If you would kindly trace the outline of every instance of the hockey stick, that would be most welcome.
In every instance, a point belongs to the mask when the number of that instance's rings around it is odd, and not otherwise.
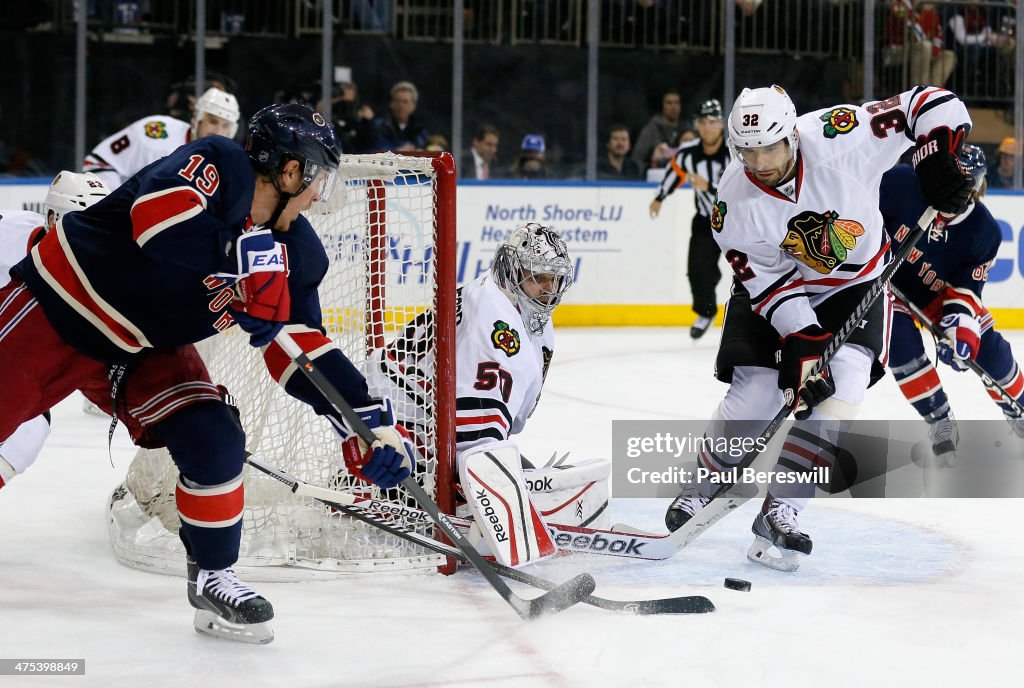
[[[979,376],[985,386],[997,391],[1004,402],[1013,408],[1019,416],[1024,416],[1024,407],[1001,385],[997,382],[973,359],[962,359],[963,364]],[[910,310],[920,323],[928,329],[936,340],[945,339],[944,335],[919,307],[906,298],[900,291],[893,286],[892,290],[895,296]]]
[[[536,598],[527,600],[517,596],[495,572],[491,566],[448,520],[447,516],[441,513],[439,508],[411,475],[399,484],[410,493],[422,509],[428,513],[443,533],[458,549],[469,563],[479,570],[491,585],[522,618],[531,619],[561,611],[577,603],[595,590],[596,583],[590,574],[581,574]],[[354,411],[333,385],[304,353],[287,332],[282,331],[274,338],[276,342],[295,363],[302,372],[367,445],[371,446],[378,441],[374,434]]]
[[[548,523],[547,526],[560,551],[647,560],[664,560],[676,554],[680,548],[668,535],[598,529]],[[359,508],[383,518],[399,517],[413,523],[428,523],[431,519],[427,512],[413,507],[372,497],[365,497],[338,490],[316,486],[290,476],[283,480],[281,471],[250,454],[246,460],[255,468],[286,483],[296,495]],[[447,519],[456,527],[466,532],[472,525],[471,519],[448,515]]]
[[[839,349],[850,337],[874,302],[887,288],[895,273],[910,254],[916,244],[926,232],[938,214],[934,208],[928,207],[919,219],[917,225],[896,254],[892,261],[872,283],[869,289],[840,329],[828,343],[821,357],[813,365],[808,377],[818,375]],[[715,523],[753,497],[740,494],[724,495],[737,486],[724,482],[714,493],[710,502],[669,537],[677,541],[680,548],[684,547]],[[751,450],[732,468],[739,472],[752,464],[761,453],[756,447],[766,447],[793,410],[787,405],[782,407],[754,442]],[[625,529],[630,527],[616,524],[616,529]]]
[[[432,551],[466,562],[467,558],[459,549],[416,532],[411,527],[389,520],[384,516],[374,514],[374,507],[365,508],[359,505],[367,501],[350,494],[311,486],[293,477],[282,470],[269,465],[249,454],[246,458],[247,463],[290,488],[294,494],[307,497],[384,531]],[[698,595],[631,601],[612,600],[588,594],[579,600],[589,605],[612,611],[641,615],[706,613],[715,611],[714,605],[707,597]],[[549,591],[557,589],[556,585],[544,579],[495,562],[490,565],[498,575]]]

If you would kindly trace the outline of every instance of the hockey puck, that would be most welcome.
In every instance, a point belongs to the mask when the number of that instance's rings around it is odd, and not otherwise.
[[[733,590],[749,592],[751,589],[751,582],[745,580],[734,578],[724,578],[724,587]]]

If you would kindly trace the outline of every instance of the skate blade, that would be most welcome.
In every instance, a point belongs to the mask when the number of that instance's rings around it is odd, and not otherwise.
[[[798,569],[805,554],[790,550],[785,550],[775,547],[768,539],[755,535],[755,540],[748,550],[747,557],[749,561],[777,570],[787,572],[794,572]],[[779,555],[772,554],[772,550],[779,552]]]
[[[229,640],[254,644],[267,644],[274,640],[273,630],[268,622],[252,624],[238,624],[230,623],[215,613],[205,610],[198,609],[195,611],[194,626],[196,632],[213,637]]]

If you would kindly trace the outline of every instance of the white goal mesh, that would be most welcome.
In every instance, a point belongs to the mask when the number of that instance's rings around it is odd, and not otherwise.
[[[368,352],[385,344],[403,324],[429,309],[433,313],[430,344],[439,363],[424,375],[433,381],[433,393],[414,418],[425,442],[417,477],[445,511],[451,511],[452,485],[450,475],[453,419],[454,257],[454,172],[450,155],[408,156],[389,154],[344,156],[331,206],[306,213],[329,254],[330,268],[319,290],[324,325],[329,335],[355,364],[366,367]],[[250,580],[306,579],[373,570],[436,570],[445,559],[290,493],[284,485],[248,467],[245,472],[246,510],[238,569]],[[342,469],[338,435],[305,405],[289,397],[269,376],[259,351],[248,346],[248,336],[237,327],[197,345],[215,383],[227,386],[240,411],[249,452],[307,482],[371,495],[380,491],[353,479]],[[108,528],[116,558],[130,566],[172,573],[184,572],[184,548],[177,536],[178,524],[174,495],[177,472],[166,450],[138,450],[124,482],[115,489],[108,504]],[[397,502],[407,498],[399,488],[382,496]],[[396,389],[371,390],[401,398]]]

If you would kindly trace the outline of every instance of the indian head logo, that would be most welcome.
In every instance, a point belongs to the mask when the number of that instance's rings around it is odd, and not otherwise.
[[[848,257],[848,252],[856,246],[856,238],[863,235],[864,229],[860,223],[852,220],[840,219],[836,211],[831,210],[824,213],[806,211],[790,219],[786,236],[780,246],[784,251],[821,274],[827,274],[831,272]]]
[[[494,348],[501,350],[509,357],[513,356],[519,352],[521,347],[520,338],[518,332],[510,327],[506,322],[499,320],[494,322],[494,330],[492,331],[491,338]]]
[[[842,134],[846,134],[853,130],[859,123],[853,110],[843,107],[839,107],[831,110],[818,117],[824,123],[823,132],[826,138],[833,139]]]
[[[717,232],[721,232],[724,225],[724,218],[727,213],[727,207],[725,202],[717,200],[712,205],[712,211],[710,220],[710,224],[713,230]]]
[[[150,138],[157,139],[165,139],[168,135],[164,123],[160,121],[155,120],[145,123],[145,135]]]

